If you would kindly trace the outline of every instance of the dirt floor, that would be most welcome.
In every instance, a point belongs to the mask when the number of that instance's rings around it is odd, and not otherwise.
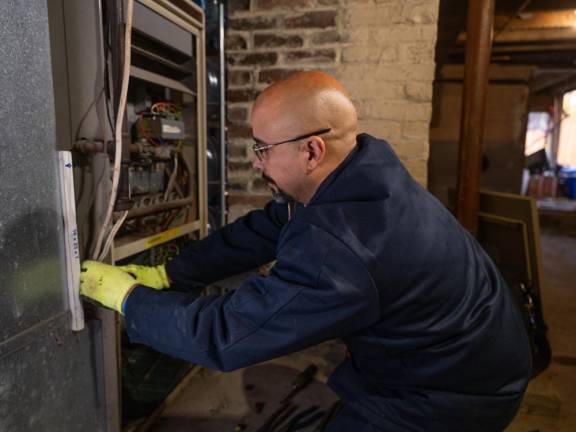
[[[335,365],[339,363],[344,353],[341,344],[332,342],[286,357],[227,374],[204,370],[192,380],[148,431],[155,432],[175,432],[192,431],[196,432],[255,431],[263,424],[268,416],[278,408],[279,402],[290,389],[290,383],[298,373],[312,363],[319,366],[318,381],[294,399],[298,411],[314,406],[318,407],[317,411],[327,410],[336,400],[335,395],[322,383]],[[576,432],[576,238],[549,233],[542,236],[542,250],[545,286],[541,294],[543,299],[545,318],[549,326],[549,337],[553,352],[553,360],[548,369],[531,382],[517,417],[505,432]],[[305,432],[315,430],[313,425],[301,430]]]

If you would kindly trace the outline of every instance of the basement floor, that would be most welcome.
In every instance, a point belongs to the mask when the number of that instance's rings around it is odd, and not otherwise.
[[[293,399],[299,411],[316,405],[319,411],[326,411],[338,398],[323,384],[333,368],[340,362],[344,354],[343,346],[336,342],[329,342],[302,352],[226,374],[205,370],[194,376],[158,419],[147,430],[153,432],[175,432],[192,431],[197,432],[256,431],[279,406],[279,402],[289,391],[291,382],[298,373],[313,363],[319,367],[317,381]],[[515,419],[505,432],[576,432],[576,238],[546,232],[542,237],[542,252],[544,269],[545,287],[541,294],[544,302],[544,314],[549,327],[549,337],[554,357],[548,369],[530,383],[522,405]],[[318,422],[301,431],[314,431]]]

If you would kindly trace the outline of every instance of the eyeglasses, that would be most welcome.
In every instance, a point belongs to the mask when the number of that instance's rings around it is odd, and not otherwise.
[[[267,144],[255,139],[255,142],[252,147],[253,151],[260,161],[262,161],[266,152],[271,148],[278,145],[286,143],[295,142],[307,138],[320,135],[325,134],[331,131],[331,127],[326,129],[323,129],[296,137],[291,139],[271,144]]]

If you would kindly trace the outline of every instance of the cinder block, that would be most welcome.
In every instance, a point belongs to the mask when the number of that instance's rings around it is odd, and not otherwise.
[[[436,24],[438,20],[439,5],[438,2],[414,2],[408,1],[403,5],[402,18],[404,22],[418,25],[427,24]]]
[[[394,83],[386,81],[362,80],[355,80],[346,82],[346,87],[349,92],[355,99],[362,100],[364,104],[369,103],[376,104],[384,100],[394,101],[403,100],[404,98],[404,85],[399,83]]]
[[[398,58],[397,46],[394,44],[380,44],[378,45],[351,46],[343,48],[342,53],[342,62],[347,63],[361,62],[364,63],[390,63],[395,62]]]
[[[404,110],[404,120],[408,122],[419,121],[429,122],[431,117],[432,109],[431,103],[406,103]]]
[[[404,120],[406,116],[405,112],[406,104],[405,102],[397,102],[385,101],[373,106],[371,113],[371,118],[375,119],[384,120],[395,120],[400,121]]]
[[[433,87],[432,83],[408,82],[405,86],[405,94],[407,99],[411,101],[420,102],[432,102]]]
[[[406,139],[419,140],[427,143],[429,135],[429,121],[404,121],[402,124],[402,138]]]
[[[356,27],[365,27],[363,28],[375,27],[379,28],[383,26],[395,24],[401,21],[402,2],[397,2],[377,7],[374,3],[358,7],[348,7],[343,20],[344,26],[353,28]]]

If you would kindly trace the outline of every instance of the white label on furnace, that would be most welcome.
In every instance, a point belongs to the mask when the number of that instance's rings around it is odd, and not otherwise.
[[[167,124],[163,124],[162,127],[162,132],[165,133],[172,134],[176,134],[181,133],[181,129],[179,127]]]

